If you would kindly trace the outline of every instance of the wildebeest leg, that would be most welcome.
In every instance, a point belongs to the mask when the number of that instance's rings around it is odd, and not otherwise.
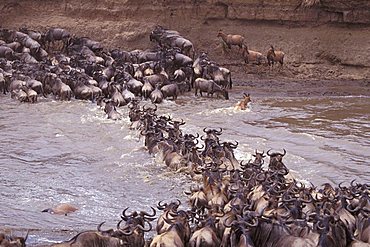
[[[280,65],[279,67],[279,71],[281,71],[283,67],[283,61],[279,61]]]
[[[50,43],[52,42],[48,41],[45,41],[45,48],[48,52],[49,54],[50,50]]]

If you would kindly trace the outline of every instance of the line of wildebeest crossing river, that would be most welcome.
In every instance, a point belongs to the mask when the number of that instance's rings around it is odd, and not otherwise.
[[[370,246],[370,209],[369,184],[353,181],[347,184],[341,183],[334,186],[328,183],[318,186],[302,182],[294,176],[283,161],[287,151],[283,148],[279,151],[255,151],[253,158],[247,161],[237,160],[235,153],[239,142],[222,140],[223,128],[203,127],[202,134],[185,132],[186,121],[157,113],[164,99],[174,99],[193,90],[196,96],[217,96],[221,102],[229,99],[229,90],[233,87],[230,70],[220,66],[202,52],[194,61],[195,51],[193,44],[176,31],[157,26],[150,34],[150,38],[159,48],[144,51],[136,50],[129,52],[116,49],[109,51],[99,43],[86,37],[77,37],[60,28],[49,29],[45,33],[24,29],[16,30],[0,29],[0,89],[5,94],[10,93],[12,98],[21,102],[36,103],[40,97],[54,97],[68,102],[72,98],[96,102],[106,114],[108,119],[117,120],[129,117],[131,131],[135,131],[144,141],[145,150],[158,162],[164,164],[169,171],[189,176],[193,184],[183,192],[189,197],[186,203],[180,200],[160,201],[146,211],[134,210],[134,205],[122,209],[122,214],[117,216],[116,227],[108,228],[104,222],[89,230],[81,231],[70,239],[50,246],[104,246],[108,247],[129,246],[135,247],[150,246],[195,246],[200,247],[215,246],[324,246]],[[16,236],[5,231],[0,234],[0,247],[27,246],[28,235]],[[67,202],[54,207],[42,211],[57,215],[73,215],[78,208]],[[244,98],[235,106],[238,111],[246,110],[250,101],[250,94],[244,94]],[[127,107],[128,116],[123,116],[118,107]]]

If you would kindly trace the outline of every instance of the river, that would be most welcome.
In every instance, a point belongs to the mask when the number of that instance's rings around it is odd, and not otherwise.
[[[154,206],[161,200],[171,201],[178,198],[185,204],[186,199],[182,192],[192,183],[186,175],[171,172],[149,155],[135,131],[129,129],[128,110],[126,106],[119,109],[125,118],[115,122],[107,119],[102,109],[90,102],[73,100],[69,102],[54,101],[51,97],[44,99],[35,104],[20,103],[7,96],[0,95],[0,228],[6,228],[18,235],[25,235],[27,229],[31,229],[28,241],[28,246],[39,246],[67,239],[65,235],[73,235],[77,231],[96,228],[99,223],[106,221],[106,227],[114,227],[123,209],[150,211],[150,206]],[[241,97],[241,91],[236,90],[230,101],[197,97],[190,95],[180,96],[177,101],[166,101],[158,107],[158,114],[170,115],[175,119],[183,119],[186,123],[182,129],[184,133],[202,133],[203,127],[222,128],[224,133],[219,137],[224,141],[239,141],[235,156],[240,160],[249,160],[256,149],[262,151],[272,150],[282,152],[283,148],[287,151],[284,162],[297,178],[318,186],[327,182],[336,185],[340,182],[348,183],[352,180],[365,183],[370,181],[370,170],[368,166],[370,162],[370,110],[369,97],[362,96],[310,97],[254,97],[248,111],[234,111],[233,106]],[[71,203],[80,209],[69,216],[51,215],[40,211],[63,202]]]

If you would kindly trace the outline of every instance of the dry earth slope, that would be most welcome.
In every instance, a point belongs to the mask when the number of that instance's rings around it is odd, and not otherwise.
[[[0,5],[0,26],[7,28],[17,28],[24,26],[39,30],[45,30],[49,27],[63,27],[78,35],[87,36],[102,42],[109,47],[119,47],[126,50],[144,49],[154,45],[149,42],[149,32],[158,24],[179,31],[194,43],[197,51],[207,51],[211,58],[229,67],[241,79],[251,77],[257,78],[280,77],[299,79],[358,79],[362,80],[370,79],[370,1],[363,0],[218,0],[114,0],[1,0]],[[265,53],[271,44],[283,50],[286,54],[286,68],[281,71],[270,72],[266,67],[244,66],[238,48],[234,48],[230,51],[222,49],[220,41],[215,35],[220,28],[229,33],[241,34],[245,36],[249,48]]]

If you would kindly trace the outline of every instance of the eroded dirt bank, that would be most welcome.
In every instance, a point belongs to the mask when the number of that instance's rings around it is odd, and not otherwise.
[[[50,27],[63,27],[80,36],[88,36],[110,47],[117,47],[127,50],[151,48],[154,44],[149,41],[149,34],[155,25],[159,24],[179,31],[194,43],[197,52],[206,51],[212,59],[232,70],[235,81],[242,83],[253,80],[265,81],[284,80],[306,81],[311,79],[346,81],[350,87],[354,80],[361,80],[360,86],[367,86],[366,82],[370,77],[370,5],[369,1],[348,1],[344,4],[334,0],[322,0],[318,6],[307,7],[303,3],[311,1],[291,0],[278,1],[248,0],[203,1],[199,0],[175,1],[155,0],[157,1],[131,0],[121,1],[117,0],[89,1],[56,0],[50,1],[22,0],[24,1],[4,0],[0,5],[0,25],[7,28],[17,28],[24,26],[40,30],[45,30]],[[245,36],[249,49],[259,51],[265,54],[271,44],[285,52],[286,56],[284,68],[280,70],[270,71],[266,66],[244,65],[240,51],[236,47],[225,51],[216,35],[219,28],[228,33],[241,34]]]

